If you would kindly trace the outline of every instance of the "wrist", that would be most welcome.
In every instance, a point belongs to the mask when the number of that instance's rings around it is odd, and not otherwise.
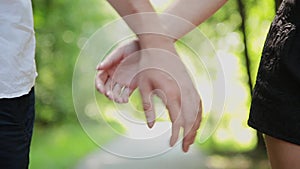
[[[141,34],[143,35],[138,35],[140,45],[141,49],[154,48],[158,48],[173,47],[176,40],[170,37],[164,36],[166,35],[152,34]]]

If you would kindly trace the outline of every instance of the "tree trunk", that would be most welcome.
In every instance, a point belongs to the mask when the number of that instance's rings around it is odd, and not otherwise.
[[[246,30],[246,17],[245,6],[242,0],[237,0],[239,12],[242,19],[242,22],[240,28],[241,33],[242,31],[243,36],[243,40],[245,48],[244,53],[246,65],[247,72],[248,78],[248,83],[250,95],[252,95],[253,91],[253,86],[251,72],[251,66],[248,49],[247,35]],[[258,151],[265,150],[265,145],[263,136],[261,132],[257,131],[257,145],[255,151]]]

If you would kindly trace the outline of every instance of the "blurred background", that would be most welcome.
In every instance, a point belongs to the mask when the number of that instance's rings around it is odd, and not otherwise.
[[[100,148],[90,140],[81,127],[77,119],[72,100],[72,81],[74,65],[81,49],[87,40],[97,29],[119,17],[106,1],[100,0],[33,0],[35,27],[37,42],[36,59],[39,76],[36,85],[36,120],[34,134],[32,142],[30,169],[64,169],[75,168],[79,161]],[[226,5],[207,21],[198,27],[212,42],[220,58],[227,79],[226,86],[227,97],[222,120],[214,134],[204,143],[196,142],[198,150],[204,152],[208,159],[205,165],[209,168],[247,168],[251,169],[268,168],[268,164],[261,134],[247,127],[247,119],[251,100],[250,94],[255,83],[256,74],[260,60],[260,56],[266,35],[271,22],[275,14],[275,10],[280,2],[276,0],[230,0]],[[153,4],[158,11],[163,11],[173,0],[152,0]],[[109,142],[114,140],[114,136],[110,133],[103,130],[101,136],[105,136],[103,142]],[[101,96],[101,102],[108,105],[113,103]]]

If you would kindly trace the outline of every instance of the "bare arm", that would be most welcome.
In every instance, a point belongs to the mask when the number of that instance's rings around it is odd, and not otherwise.
[[[96,80],[96,87],[100,92],[105,94],[113,100],[124,100],[118,102],[124,102],[130,94],[127,92],[120,93],[120,85],[130,89],[124,91],[131,91],[138,86],[141,94],[144,108],[149,127],[153,126],[155,118],[154,107],[152,107],[151,94],[153,90],[159,89],[165,93],[168,102],[165,102],[169,112],[172,123],[172,133],[170,145],[174,145],[178,137],[180,127],[184,128],[183,150],[188,151],[190,145],[193,144],[197,130],[200,125],[202,110],[200,98],[182,62],[174,58],[177,54],[173,44],[174,40],[178,39],[193,29],[209,17],[227,1],[225,0],[178,0],[164,12],[171,15],[175,15],[179,18],[184,18],[180,20],[164,15],[157,15],[148,0],[108,0],[138,37],[138,41],[133,42],[127,45],[118,48],[107,57],[98,68],[100,71]],[[147,66],[160,68],[165,71],[174,76],[177,82],[170,80],[174,77],[166,77],[164,73],[151,70],[146,72],[142,72],[140,77],[135,87],[131,87],[128,81],[128,77],[135,74]],[[157,50],[146,50],[139,59],[131,54],[140,49],[148,49],[149,47],[171,52],[157,52]],[[123,71],[115,72],[116,67]],[[126,75],[121,73],[126,71]],[[116,79],[112,79],[115,74]],[[119,86],[112,88],[109,86]],[[180,92],[177,87],[180,87]],[[125,16],[132,15],[129,17]]]
[[[159,47],[158,45],[162,43],[170,42],[171,44],[172,40],[163,36],[159,36],[166,34],[160,19],[158,15],[156,14],[154,9],[149,1],[150,0],[107,0],[123,18],[128,25],[134,32],[138,37],[141,48],[146,48],[150,47],[152,48]],[[131,15],[129,18],[125,16]]]
[[[151,15],[147,15],[148,18],[143,18],[144,14],[139,17],[130,17],[135,19],[133,20],[128,19],[127,22],[128,24],[136,34],[143,32],[155,32],[157,36],[157,34],[161,34],[166,35],[170,38],[173,38],[173,42],[179,39],[199,25],[212,15],[228,1],[226,0],[176,0],[172,5],[165,10],[162,14],[157,17],[155,14]],[[144,34],[138,39],[138,43],[134,42],[116,49],[111,55],[104,60],[98,68],[103,70],[108,69],[115,65],[117,65],[122,58],[135,51],[141,47],[138,45],[148,44],[156,45],[155,36],[148,36]],[[112,6],[116,9],[121,16],[125,16],[145,12],[154,12],[154,10],[149,1],[150,0],[132,0],[124,1],[112,0],[108,0]],[[124,52],[126,48],[129,48],[130,53]],[[153,16],[151,18],[148,16]]]
[[[176,20],[170,21],[170,17],[167,17],[167,15],[161,15],[161,20],[167,30],[171,30],[176,39],[180,38],[192,30],[197,26],[199,25],[211,16],[228,1],[226,0],[177,0],[167,8],[164,12],[164,13],[168,14],[173,15],[186,20],[186,21],[191,23],[190,25],[186,23],[182,24],[178,23],[179,20]]]
[[[176,0],[173,4],[164,11],[164,14],[169,14],[177,17],[182,19],[176,19],[167,15],[162,15],[158,16],[154,13],[146,15],[136,15],[136,17],[129,17],[132,19],[125,20],[134,32],[138,35],[145,32],[153,32],[159,34],[169,35],[175,39],[179,39],[199,25],[211,16],[228,1],[226,0]],[[149,0],[129,0],[125,1],[115,0],[107,0],[117,11],[122,17],[129,15],[134,14],[149,12],[155,12]],[[144,40],[145,41],[149,42],[150,40],[153,44],[153,36],[141,35],[139,39],[143,45]]]

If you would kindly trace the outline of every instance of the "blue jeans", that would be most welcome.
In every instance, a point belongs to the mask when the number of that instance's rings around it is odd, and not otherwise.
[[[0,168],[7,169],[27,169],[29,162],[29,153],[34,121],[35,110],[34,106],[35,102],[34,89],[32,89],[29,94],[20,97],[8,99],[0,99]]]

